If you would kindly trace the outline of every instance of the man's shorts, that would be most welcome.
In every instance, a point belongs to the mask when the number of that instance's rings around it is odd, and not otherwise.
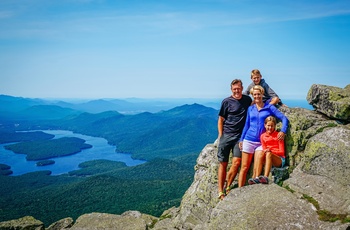
[[[242,151],[249,154],[254,154],[256,150],[257,151],[262,151],[262,146],[260,142],[254,142],[246,140],[243,140],[243,144]]]
[[[218,147],[218,152],[217,154],[219,162],[228,162],[229,160],[230,151],[232,150],[233,156],[234,157],[242,158],[241,157],[241,152],[239,148],[239,138],[235,137],[232,137],[224,134],[220,137]]]

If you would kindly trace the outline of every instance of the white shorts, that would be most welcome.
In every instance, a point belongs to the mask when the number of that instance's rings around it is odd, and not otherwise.
[[[246,140],[243,140],[243,144],[242,151],[243,152],[250,154],[254,154],[256,150],[257,151],[262,151],[262,146],[260,142],[254,142]]]

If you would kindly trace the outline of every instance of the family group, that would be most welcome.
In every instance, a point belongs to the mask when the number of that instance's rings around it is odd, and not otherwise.
[[[284,139],[288,128],[289,120],[277,107],[285,106],[277,95],[264,80],[259,70],[255,69],[251,71],[252,82],[244,92],[241,79],[236,79],[231,82],[231,89],[232,95],[223,100],[220,108],[218,122],[218,152],[217,154],[219,162],[218,175],[218,198],[222,200],[229,193],[232,188],[232,184],[239,170],[238,187],[243,187],[246,183],[246,177],[252,161],[254,161],[253,170],[253,176],[248,180],[248,184],[269,184],[268,177],[272,167],[284,167],[285,163],[285,158]],[[282,127],[280,131],[276,130],[277,119],[282,122]],[[230,168],[227,173],[227,168],[231,151],[232,153],[232,163]],[[262,173],[264,167],[264,173]]]

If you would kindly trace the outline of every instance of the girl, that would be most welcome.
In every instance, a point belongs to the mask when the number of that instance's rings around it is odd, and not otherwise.
[[[284,167],[285,163],[285,150],[284,141],[277,138],[278,133],[276,130],[276,118],[272,116],[269,116],[265,119],[264,126],[266,130],[261,136],[260,139],[262,146],[263,151],[256,155],[255,160],[256,165],[255,169],[256,169],[255,175],[249,180],[250,184],[255,184],[251,182],[256,182],[258,181],[263,184],[268,184],[268,176],[272,167],[272,166],[277,167]],[[265,164],[264,176],[260,176],[254,179],[252,178],[261,174],[262,170],[263,164]]]

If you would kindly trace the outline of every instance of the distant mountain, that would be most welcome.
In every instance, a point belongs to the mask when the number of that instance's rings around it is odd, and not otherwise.
[[[129,102],[124,101],[115,99],[116,100],[108,100],[101,99],[97,100],[92,100],[87,102],[74,104],[61,101],[56,103],[56,105],[67,108],[71,108],[71,109],[92,113],[99,113],[107,111],[116,111],[124,113],[135,113],[138,111],[135,111],[137,106]]]
[[[9,112],[14,113],[14,112],[18,112],[32,106],[46,104],[43,100],[39,99],[32,99],[19,97],[15,97],[4,95],[0,95],[0,112],[5,112],[5,113]]]
[[[42,119],[53,120],[57,119],[61,119],[65,117],[80,114],[81,112],[75,110],[52,105],[35,105],[37,106],[32,106],[26,109],[21,111],[18,113],[18,117],[22,119],[35,119],[33,120]]]
[[[160,112],[159,114],[163,116],[169,116],[186,117],[190,117],[197,116],[201,117],[203,116],[212,118],[216,120],[218,115],[218,111],[212,108],[207,107],[196,103],[195,103],[191,105],[186,104],[186,105],[179,106],[169,110]]]
[[[60,106],[51,105],[47,102],[43,100],[39,99],[31,99],[18,97],[14,97],[2,95],[0,95],[0,121],[17,120],[48,120],[61,119],[67,116],[76,115],[82,112],[71,109],[59,107]]]

